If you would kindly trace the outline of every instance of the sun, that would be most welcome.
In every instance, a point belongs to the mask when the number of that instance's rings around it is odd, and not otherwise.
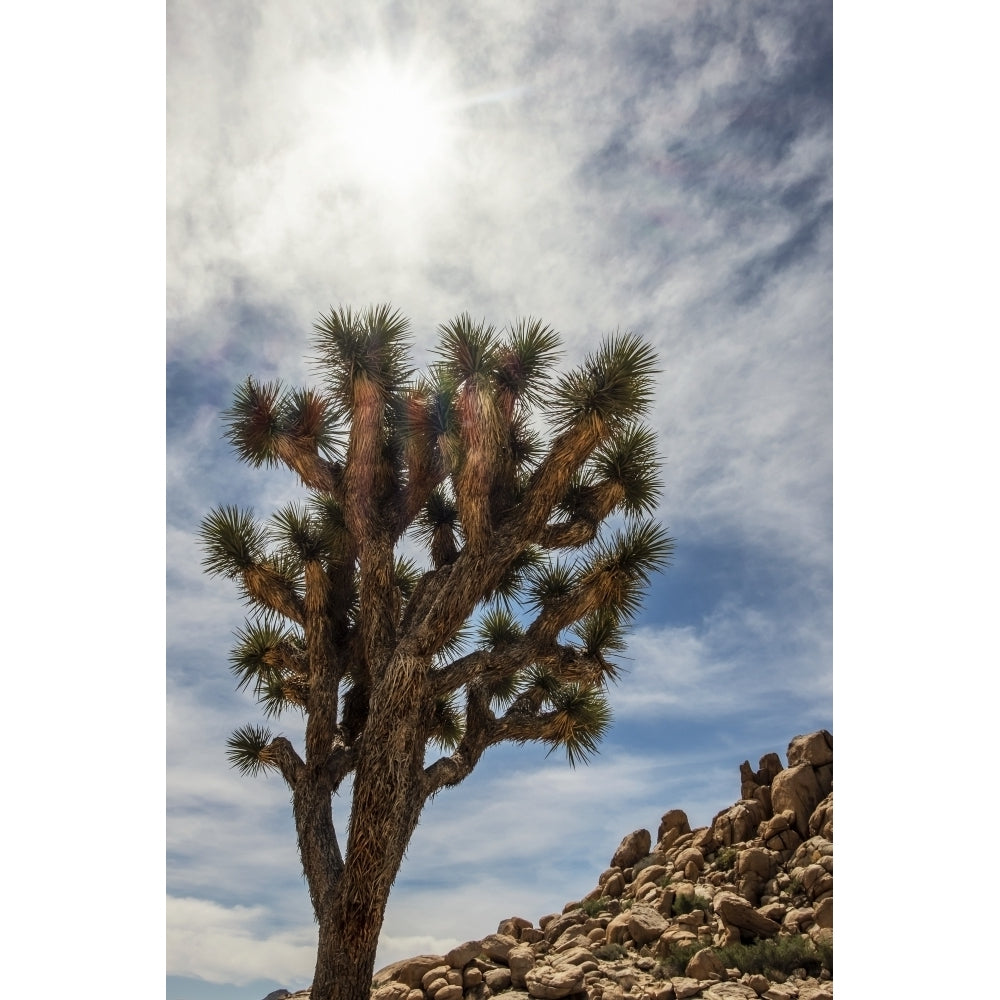
[[[339,154],[360,180],[385,188],[406,191],[427,183],[436,170],[440,170],[448,159],[452,138],[449,103],[440,73],[412,61],[395,63],[382,55],[356,59],[348,68],[340,86],[333,125]]]

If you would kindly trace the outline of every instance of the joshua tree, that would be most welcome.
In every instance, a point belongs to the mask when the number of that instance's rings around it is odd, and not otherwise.
[[[624,646],[623,631],[636,614],[651,573],[668,562],[673,542],[652,519],[660,488],[654,433],[640,422],[654,389],[655,359],[652,349],[630,333],[612,336],[579,367],[557,376],[558,336],[538,321],[521,321],[500,332],[463,314],[440,329],[435,362],[419,377],[408,368],[408,322],[386,305],[359,312],[332,310],[315,324],[314,361],[323,389],[293,390],[248,378],[235,392],[226,432],[239,457],[253,466],[284,464],[298,475],[309,495],[259,524],[252,511],[223,506],[208,514],[201,527],[206,572],[236,579],[252,612],[230,658],[240,687],[252,689],[267,717],[295,708],[307,717],[303,748],[253,723],[237,730],[228,741],[230,762],[245,774],[277,770],[291,789],[299,852],[319,932],[312,1000],[367,999],[388,895],[426,801],[466,778],[488,748],[505,741],[562,747],[573,765],[593,752],[612,719],[604,690],[617,671],[609,657]],[[354,775],[346,849],[340,849],[331,799],[349,775]],[[397,554],[425,548],[426,566]],[[618,530],[601,527],[614,516]]]

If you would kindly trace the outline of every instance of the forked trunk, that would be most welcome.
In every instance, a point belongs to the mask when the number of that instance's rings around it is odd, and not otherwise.
[[[349,838],[343,870],[332,893],[325,894],[318,912],[319,942],[311,1000],[368,1000],[379,937],[391,888],[424,805],[423,776],[423,745],[419,716],[421,699],[415,686],[390,682],[391,696],[384,696],[371,710],[355,775]],[[306,870],[306,876],[311,886],[313,876]]]

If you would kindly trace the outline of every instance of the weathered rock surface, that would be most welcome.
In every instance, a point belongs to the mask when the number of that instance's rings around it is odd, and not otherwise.
[[[544,965],[537,965],[526,975],[526,983],[528,994],[541,1000],[556,1000],[581,991],[584,981],[584,969],[574,966],[561,966],[555,967]]]
[[[832,1000],[833,872],[832,734],[824,731],[793,738],[788,748],[786,768],[775,753],[764,755],[755,771],[745,760],[739,769],[739,801],[713,818],[710,826],[692,830],[682,809],[667,810],[659,823],[654,851],[649,830],[636,830],[624,837],[607,868],[585,895],[533,923],[519,916],[502,920],[495,933],[454,946],[446,955],[424,955],[394,963],[373,976],[373,1000],[488,1000],[502,992],[504,1000],[678,1000],[691,997],[722,1000]],[[796,941],[806,965],[765,974],[740,970],[724,947],[737,944],[752,946],[763,939],[793,945]],[[309,991],[293,994],[278,990],[265,1000],[309,997]]]
[[[651,836],[648,830],[640,829],[625,836],[611,859],[611,867],[628,868],[643,858],[649,853],[651,844]]]

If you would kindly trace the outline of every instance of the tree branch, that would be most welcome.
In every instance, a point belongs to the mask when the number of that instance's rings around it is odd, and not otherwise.
[[[297,753],[289,740],[281,735],[273,739],[260,753],[261,761],[277,768],[290,788],[294,790],[305,764]]]
[[[293,586],[281,573],[266,565],[254,565],[243,570],[243,583],[248,596],[265,607],[278,613],[300,625],[304,624],[305,612],[304,602]]]

